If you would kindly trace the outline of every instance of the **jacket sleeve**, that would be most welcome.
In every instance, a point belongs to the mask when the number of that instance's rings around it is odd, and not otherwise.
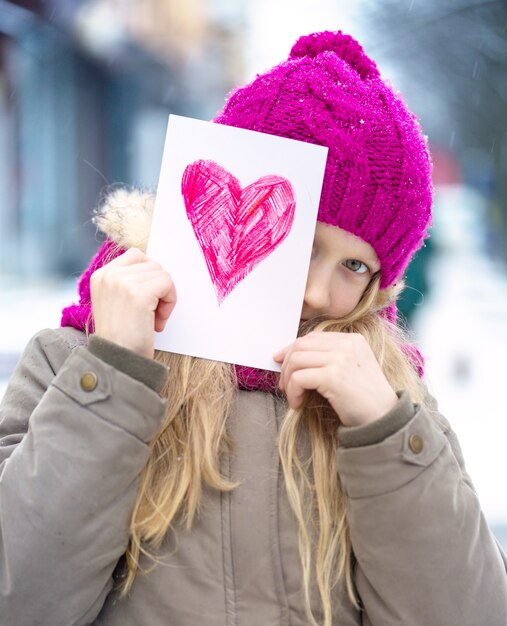
[[[398,403],[405,406],[407,419],[400,422],[400,410],[398,406],[398,420],[403,426],[382,440],[366,445],[359,433],[342,432],[342,441],[362,441],[362,445],[341,446],[337,454],[338,469],[348,500],[348,519],[353,550],[356,558],[355,583],[363,607],[363,626],[406,626],[505,626],[507,622],[507,578],[505,557],[488,528],[471,482],[466,472],[459,444],[447,421],[435,411],[409,403],[406,394]]]
[[[159,428],[165,412],[165,401],[152,389],[108,364],[84,347],[78,347],[71,353],[58,331],[43,331],[30,342],[17,367],[0,407],[0,626],[32,626],[37,625],[66,626],[91,623],[99,612],[112,586],[112,573],[128,542],[128,526],[136,495],[138,476],[148,457],[149,443]]]

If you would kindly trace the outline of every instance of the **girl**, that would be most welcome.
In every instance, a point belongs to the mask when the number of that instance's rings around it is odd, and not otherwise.
[[[348,625],[501,626],[507,623],[506,562],[485,523],[455,437],[422,383],[422,359],[397,328],[395,302],[406,265],[425,237],[430,220],[431,191],[429,155],[418,124],[355,40],[341,33],[323,32],[300,38],[286,61],[232,94],[215,122],[326,145],[329,153],[301,319],[301,337],[273,355],[282,366],[280,376],[242,367],[153,351],[153,334],[168,325],[178,294],[168,272],[144,255],[153,198],[139,193],[116,192],[96,218],[107,239],[80,281],[80,303],[65,309],[61,329],[41,331],[27,347],[1,405],[0,556],[0,623],[8,626],[130,625]]]

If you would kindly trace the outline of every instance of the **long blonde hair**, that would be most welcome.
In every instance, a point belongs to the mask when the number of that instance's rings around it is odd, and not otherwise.
[[[311,609],[312,578],[314,578],[321,601],[324,626],[332,624],[331,591],[341,579],[352,603],[357,606],[352,577],[352,551],[346,515],[346,501],[336,469],[336,450],[339,444],[337,432],[337,416],[327,401],[315,391],[307,392],[302,408],[295,410],[289,409],[280,429],[279,438],[279,450],[288,498],[299,525],[299,549],[303,575],[303,586],[308,617],[312,626],[318,626]],[[361,333],[369,343],[387,379],[395,390],[406,389],[414,402],[422,403],[424,399],[423,387],[417,370],[418,366],[404,332],[378,314],[396,297],[403,287],[402,282],[387,290],[378,291],[378,277],[372,281],[355,310],[340,320],[326,320],[308,325],[307,331],[313,329],[325,332]],[[309,450],[304,458],[300,457],[301,441],[309,441]]]
[[[129,545],[126,554],[126,572],[121,582],[121,595],[127,594],[141,568],[139,562],[141,553],[149,554],[160,546],[170,527],[180,525],[190,528],[198,512],[204,485],[220,491],[230,491],[238,486],[221,476],[220,456],[231,453],[231,442],[226,435],[226,423],[236,385],[233,366],[222,363],[157,351],[154,359],[169,366],[172,374],[161,394],[170,399],[168,410],[161,428],[152,442],[149,458],[141,474],[137,497],[131,520]],[[279,433],[279,452],[289,501],[299,525],[299,548],[307,613],[312,626],[318,624],[311,610],[312,581],[316,582],[322,608],[323,626],[330,626],[332,619],[331,590],[342,579],[351,601],[356,604],[352,579],[352,552],[346,516],[346,502],[336,470],[337,417],[324,399],[315,392],[308,392],[302,409],[288,411]],[[393,389],[407,389],[415,403],[423,400],[421,383],[415,367],[406,349],[406,339],[402,332],[378,313],[396,298],[401,285],[380,292],[378,277],[374,277],[353,313],[340,320],[323,320],[310,324],[303,332],[314,329],[326,332],[358,332],[365,336]],[[308,452],[302,459],[300,442],[309,441]]]

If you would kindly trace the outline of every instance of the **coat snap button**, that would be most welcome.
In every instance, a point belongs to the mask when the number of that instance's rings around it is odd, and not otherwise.
[[[413,453],[418,454],[422,451],[424,444],[423,445],[423,440],[421,436],[416,434],[414,434],[410,436],[409,441],[409,446]]]
[[[86,372],[81,376],[80,383],[83,390],[87,392],[91,392],[97,387],[98,381],[97,375],[93,372]]]

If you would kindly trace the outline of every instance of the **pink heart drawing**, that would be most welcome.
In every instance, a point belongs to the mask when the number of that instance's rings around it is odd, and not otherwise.
[[[288,235],[292,226],[295,212],[295,198],[292,186],[288,180],[280,176],[272,175],[263,176],[243,189],[235,176],[218,164],[209,160],[199,160],[187,166],[182,177],[181,188],[187,214],[202,252],[220,304],[245,277],[263,260],[273,252]]]

